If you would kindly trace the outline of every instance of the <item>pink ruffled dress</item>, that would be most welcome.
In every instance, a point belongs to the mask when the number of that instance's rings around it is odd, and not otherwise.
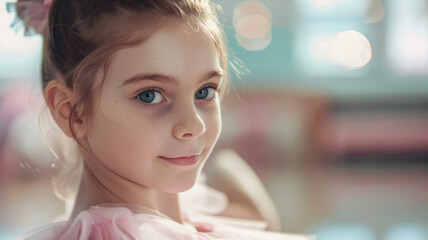
[[[227,197],[222,193],[210,188],[204,184],[198,183],[191,190],[180,194],[180,207],[186,218],[186,224],[179,224],[165,215],[155,210],[136,205],[124,203],[108,203],[94,206],[87,210],[82,212],[73,220],[59,222],[44,226],[29,232],[17,238],[19,240],[29,239],[42,240],[115,240],[124,239],[147,240],[173,240],[177,239],[188,240],[212,240],[217,239],[232,240],[309,240],[316,239],[312,236],[263,231],[266,226],[265,222],[215,216],[213,215],[221,212],[228,204]]]

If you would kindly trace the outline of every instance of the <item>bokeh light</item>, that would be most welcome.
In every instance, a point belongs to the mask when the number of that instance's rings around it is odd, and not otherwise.
[[[362,34],[354,30],[346,30],[333,35],[320,37],[313,42],[312,47],[312,53],[316,58],[332,62],[349,70],[359,69],[367,65],[372,57],[372,50],[371,45],[367,38]]]
[[[271,13],[269,9],[262,3],[257,1],[245,1],[241,3],[234,9],[233,16],[233,23],[235,28],[240,19],[246,16],[255,15],[259,15],[270,21],[271,17]]]
[[[239,44],[246,49],[252,51],[256,51],[265,49],[271,43],[272,37],[271,31],[272,25],[271,14],[268,8],[260,2],[254,1],[247,1],[239,4],[235,9],[233,15],[233,22],[236,32],[236,38]]]
[[[263,38],[269,31],[271,26],[270,22],[260,15],[248,15],[250,16],[245,16],[240,19],[237,23],[236,29],[237,33],[243,37],[250,39],[252,39]]]
[[[258,51],[263,50],[271,44],[272,39],[270,31],[268,34],[261,38],[252,39],[250,38],[246,38],[238,34],[236,34],[236,39],[238,43],[246,49],[250,51]]]

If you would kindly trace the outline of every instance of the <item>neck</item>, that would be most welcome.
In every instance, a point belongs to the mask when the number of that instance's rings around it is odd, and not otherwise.
[[[115,174],[110,171],[91,171],[92,167],[85,164],[84,171],[76,198],[75,206],[71,215],[71,218],[75,218],[80,212],[88,209],[92,206],[104,203],[129,203],[153,209],[159,211],[179,223],[183,223],[183,217],[180,212],[178,194],[176,193],[166,193],[140,185],[134,182],[130,181]],[[98,170],[104,168],[104,165],[100,168],[94,168]]]

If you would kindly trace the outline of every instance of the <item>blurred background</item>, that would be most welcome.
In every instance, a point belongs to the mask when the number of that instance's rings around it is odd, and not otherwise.
[[[233,66],[238,66],[242,75],[231,74],[231,93],[225,98],[223,108],[223,131],[215,151],[224,148],[232,148],[250,164],[265,184],[279,211],[284,232],[317,234],[317,240],[428,240],[428,0],[266,0],[262,1],[216,0],[222,7],[219,20],[224,24]],[[56,160],[47,153],[37,125],[38,112],[41,106],[39,82],[42,38],[16,20],[13,0],[0,0],[0,239],[10,239],[27,230],[52,221],[64,210],[64,203],[56,198],[47,177],[36,173],[51,171]],[[28,161],[35,167],[31,172],[24,168]]]

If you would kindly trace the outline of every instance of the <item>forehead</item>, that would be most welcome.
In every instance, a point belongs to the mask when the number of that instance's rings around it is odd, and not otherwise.
[[[112,56],[106,80],[123,80],[129,78],[138,73],[159,73],[173,76],[179,79],[184,78],[200,77],[200,75],[213,70],[221,71],[221,69],[218,52],[216,48],[213,40],[201,31],[195,31],[183,23],[170,23],[163,26],[142,43],[131,47],[118,50]]]

